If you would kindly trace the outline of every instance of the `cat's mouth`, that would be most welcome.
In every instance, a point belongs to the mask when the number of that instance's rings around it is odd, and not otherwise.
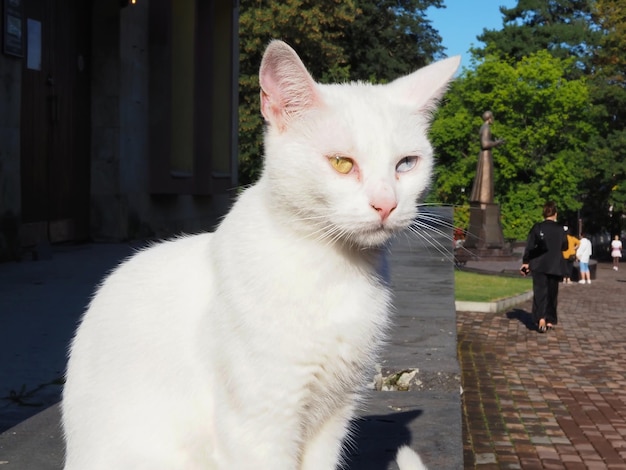
[[[367,248],[374,248],[383,246],[394,236],[408,227],[410,220],[408,222],[402,218],[395,217],[384,220],[353,220],[349,221],[343,220],[337,224],[332,222],[323,230],[324,234],[321,238],[325,240],[334,240],[348,246]]]
[[[358,235],[362,245],[368,247],[375,247],[384,245],[388,240],[398,232],[398,228],[393,224],[386,222],[381,222],[375,226],[371,226],[360,231]]]

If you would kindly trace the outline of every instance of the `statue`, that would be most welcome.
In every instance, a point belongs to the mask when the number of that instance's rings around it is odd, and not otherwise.
[[[483,123],[480,129],[480,144],[481,148],[478,160],[476,174],[469,200],[470,204],[470,215],[469,228],[464,246],[469,254],[479,259],[483,258],[494,257],[506,258],[511,256],[510,246],[505,243],[500,217],[500,206],[494,202],[494,166],[492,156],[492,148],[502,145],[505,140],[492,140],[490,127],[494,120],[492,111],[485,111],[482,116]]]
[[[474,202],[492,204],[494,201],[494,187],[493,172],[494,168],[492,156],[492,148],[502,145],[505,140],[492,140],[490,126],[494,121],[494,117],[492,111],[487,111],[483,113],[482,118],[484,122],[480,129],[480,141],[481,149],[478,160],[476,174],[469,201]]]

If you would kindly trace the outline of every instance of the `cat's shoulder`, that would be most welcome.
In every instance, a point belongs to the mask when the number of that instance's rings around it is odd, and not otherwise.
[[[139,270],[153,269],[158,270],[165,269],[170,270],[181,264],[188,264],[190,260],[197,260],[206,255],[209,249],[213,234],[209,232],[190,235],[184,234],[173,238],[164,240],[151,242],[144,247],[140,248],[133,254],[122,262],[113,270],[112,275],[129,272],[135,272]]]

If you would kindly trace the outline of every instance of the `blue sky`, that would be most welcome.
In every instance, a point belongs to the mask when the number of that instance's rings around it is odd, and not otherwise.
[[[483,46],[476,38],[485,29],[502,29],[502,17],[498,6],[512,8],[517,4],[517,0],[443,0],[447,8],[438,9],[432,8],[427,11],[427,16],[431,21],[434,28],[438,30],[443,40],[443,45],[446,49],[447,56],[462,55],[462,67],[470,67],[468,50],[472,46]]]

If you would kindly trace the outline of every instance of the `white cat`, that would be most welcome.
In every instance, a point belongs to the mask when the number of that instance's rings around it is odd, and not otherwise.
[[[365,84],[320,85],[313,80],[294,51],[283,42],[273,40],[267,48],[260,68],[261,110],[267,122],[265,167],[260,181],[244,192],[215,232],[183,237],[152,246],[124,262],[102,283],[83,318],[72,343],[62,407],[67,450],[65,470],[206,470],[210,469],[329,470],[341,465],[343,444],[363,386],[389,322],[390,291],[379,273],[389,237],[407,228],[416,216],[416,204],[430,181],[433,156],[426,134],[432,111],[459,64],[459,58],[443,60],[384,86]],[[397,458],[403,468],[423,468],[418,456],[404,447]]]

